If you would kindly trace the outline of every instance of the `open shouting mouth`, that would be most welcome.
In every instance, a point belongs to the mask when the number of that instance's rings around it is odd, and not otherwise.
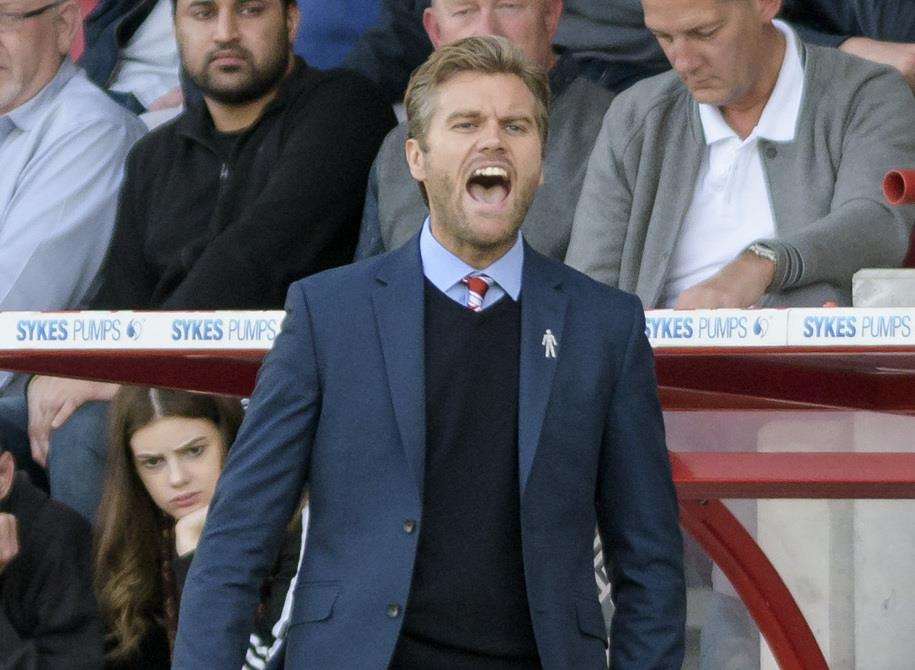
[[[467,182],[466,188],[468,193],[473,200],[484,205],[499,205],[505,202],[511,192],[512,184],[509,172],[505,167],[489,165],[477,168],[471,174]]]

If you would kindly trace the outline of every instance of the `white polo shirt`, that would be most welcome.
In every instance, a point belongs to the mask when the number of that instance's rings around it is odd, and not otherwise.
[[[766,179],[759,151],[759,139],[777,142],[790,142],[794,139],[804,91],[804,72],[794,31],[784,22],[776,20],[772,22],[785,36],[787,41],[785,55],[776,84],[757,125],[743,141],[728,124],[717,107],[703,104],[698,105],[707,148],[701,164],[692,199],[682,224],[659,305],[666,308],[672,308],[681,292],[713,276],[756,239],[776,237],[776,227]]]

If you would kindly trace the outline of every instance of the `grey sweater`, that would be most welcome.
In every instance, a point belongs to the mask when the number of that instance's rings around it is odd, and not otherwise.
[[[805,71],[804,98],[793,143],[760,142],[760,151],[776,225],[776,239],[764,240],[779,253],[775,279],[762,304],[772,306],[817,306],[830,299],[849,305],[852,273],[863,267],[897,267],[905,255],[915,207],[891,209],[884,204],[881,189],[882,176],[890,168],[915,165],[915,99],[898,72],[828,48],[799,45]],[[616,98],[607,113],[590,161],[577,210],[566,261],[595,279],[637,294],[648,308],[657,305],[681,225],[692,198],[694,185],[706,146],[697,105],[674,71],[642,81]]]
[[[555,68],[550,80],[556,95],[549,119],[549,136],[544,164],[544,183],[539,189],[522,228],[527,241],[538,252],[558,260],[563,260],[568,245],[573,216],[586,169],[586,157],[591,151],[612,96],[608,91],[573,73],[569,82],[557,85],[556,79],[561,70],[575,64],[564,58]],[[405,156],[406,124],[401,124],[386,137],[371,169],[356,258],[364,258],[401,246],[419,230],[428,213],[416,181],[412,178]]]

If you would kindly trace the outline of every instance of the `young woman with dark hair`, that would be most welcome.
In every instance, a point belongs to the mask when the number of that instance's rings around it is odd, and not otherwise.
[[[123,387],[112,401],[106,484],[98,517],[95,559],[95,581],[99,604],[108,627],[107,667],[111,668],[168,668],[176,630],[181,591],[228,450],[234,439],[244,414],[238,399],[158,389]],[[289,583],[297,568],[301,535],[301,517],[297,515],[276,565],[264,587],[249,655],[263,656],[272,643],[269,634],[282,609]]]

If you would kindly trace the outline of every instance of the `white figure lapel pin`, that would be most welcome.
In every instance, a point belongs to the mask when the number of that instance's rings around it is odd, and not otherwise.
[[[541,344],[545,349],[545,357],[555,359],[557,355],[556,349],[558,345],[558,341],[550,329],[547,329],[544,334]]]

